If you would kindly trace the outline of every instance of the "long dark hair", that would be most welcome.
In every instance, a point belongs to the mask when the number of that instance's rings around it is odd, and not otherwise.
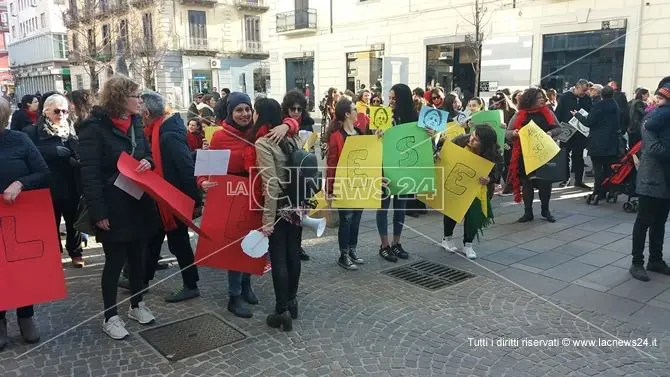
[[[442,110],[447,111],[449,114],[450,120],[454,118],[457,114],[457,110],[454,109],[454,103],[457,99],[456,95],[455,95],[451,93],[446,95],[444,101],[443,105]]]
[[[299,104],[302,110],[302,119],[306,118],[309,114],[307,110],[307,100],[304,94],[298,90],[294,89],[287,92],[282,101],[281,108],[282,113],[285,117],[289,117],[289,110],[295,103]]]
[[[414,122],[418,120],[418,114],[415,109],[411,90],[406,84],[394,84],[391,89],[395,95],[395,106],[393,110],[393,117],[396,125],[410,122]]]
[[[500,149],[497,143],[497,135],[495,131],[489,126],[485,124],[475,125],[475,134],[478,136],[480,144],[480,155],[490,161],[496,161],[497,157],[500,153]]]
[[[21,99],[21,101],[17,104],[17,108],[27,110],[29,106],[34,100],[37,96],[30,94],[26,95],[24,95]]]
[[[189,122],[195,122],[198,130],[196,133],[196,134],[200,135],[204,135],[203,125],[201,119],[200,119],[196,117],[189,120],[188,119],[187,126],[191,123]]]
[[[638,100],[642,100],[642,97],[649,94],[649,90],[645,88],[641,87],[642,88],[638,88],[635,92],[635,99]]]
[[[353,102],[346,98],[341,98],[337,103],[335,107],[335,119],[331,121],[326,132],[326,140],[329,140],[331,135],[335,132],[339,131],[343,128],[343,124],[346,119],[346,115],[352,112],[352,106]]]
[[[337,89],[333,87],[332,87],[328,89],[326,105],[328,106],[332,106],[333,104],[333,96],[337,91]]]
[[[74,112],[76,117],[78,121],[83,121],[90,113],[91,109],[93,105],[93,99],[90,91],[85,89],[78,89],[80,90],[75,90],[68,94],[68,98],[74,106]]]
[[[254,105],[254,111],[257,113],[258,117],[256,121],[249,131],[247,136],[248,140],[254,142],[256,138],[256,135],[261,127],[266,125],[271,129],[281,124],[282,122],[282,107],[276,100],[269,98],[259,98]]]

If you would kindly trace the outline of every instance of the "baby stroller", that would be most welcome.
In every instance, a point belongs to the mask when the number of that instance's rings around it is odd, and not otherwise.
[[[617,162],[611,165],[612,174],[604,180],[602,184],[603,188],[607,188],[608,192],[606,198],[606,202],[611,203],[617,203],[619,193],[627,195],[627,200],[623,205],[624,212],[633,213],[637,211],[638,203],[635,191],[636,165],[637,155],[641,148],[641,142],[638,142]]]

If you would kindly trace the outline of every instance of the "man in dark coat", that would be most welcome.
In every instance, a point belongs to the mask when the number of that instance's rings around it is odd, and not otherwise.
[[[145,133],[150,142],[153,157],[156,164],[156,172],[161,175],[171,184],[194,200],[198,209],[202,204],[202,196],[197,186],[194,174],[194,161],[186,140],[186,130],[183,120],[179,114],[166,115],[164,100],[157,92],[146,92],[141,95],[143,101],[142,116],[145,127]],[[191,245],[187,226],[170,215],[171,219],[165,219],[165,214],[160,214],[164,218],[163,223],[156,234],[149,240],[145,262],[145,286],[154,277],[155,269],[166,234],[169,248],[176,257],[182,274],[183,286],[166,297],[166,302],[179,302],[200,296],[197,282],[199,280],[197,268],[194,264],[194,255]]]
[[[199,93],[195,95],[194,100],[191,104],[188,109],[188,112],[186,118],[187,118],[187,122],[194,118],[196,118],[199,116],[199,112],[198,107],[201,102],[203,95],[202,93]]]
[[[597,204],[599,199],[606,195],[601,186],[602,180],[610,174],[610,164],[615,161],[618,153],[619,141],[620,119],[620,111],[618,106],[613,98],[614,92],[612,88],[605,87],[600,91],[601,99],[594,104],[587,118],[576,111],[572,112],[575,117],[586,127],[590,129],[587,149],[592,161],[593,165],[595,180],[594,190],[595,198],[593,203]]]
[[[591,98],[587,95],[588,87],[588,80],[580,79],[575,85],[572,91],[569,91],[560,96],[555,113],[559,122],[569,122],[572,117],[572,111],[578,111],[584,108],[588,113],[591,109],[592,103]],[[585,136],[578,131],[568,142],[562,143],[562,147],[569,153],[565,154],[567,159],[571,154],[572,166],[572,170],[575,175],[575,187],[590,189],[590,187],[583,183],[584,163],[583,154],[587,144],[587,140]],[[567,181],[560,184],[562,186],[567,186]],[[566,175],[569,177],[569,169]],[[569,166],[568,162],[565,167]]]

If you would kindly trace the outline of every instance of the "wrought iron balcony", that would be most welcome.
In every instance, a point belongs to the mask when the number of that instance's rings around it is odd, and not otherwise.
[[[239,41],[236,47],[234,52],[243,57],[253,58],[258,59],[265,59],[269,57],[269,52],[263,43],[259,41],[250,41]]]
[[[252,11],[259,12],[264,12],[269,10],[269,6],[266,0],[234,0],[234,3],[237,9],[242,10]]]
[[[69,9],[63,13],[63,17],[64,25],[69,28],[74,26],[78,24],[80,21],[80,17],[76,8],[72,9]]]
[[[180,3],[183,5],[204,6],[202,7],[215,7],[218,2],[218,0],[180,0]]]
[[[288,34],[295,34],[316,32],[317,28],[317,14],[316,9],[310,9],[300,9],[292,11],[280,13],[276,14],[276,29],[277,33]]]
[[[142,9],[146,8],[150,6],[154,3],[153,0],[129,0],[129,4],[133,7],[138,9]]]
[[[185,55],[204,56],[213,56],[223,51],[223,40],[219,38],[191,37],[184,37],[180,42],[180,48]]]

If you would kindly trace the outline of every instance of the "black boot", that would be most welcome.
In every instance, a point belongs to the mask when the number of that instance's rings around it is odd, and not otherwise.
[[[260,302],[259,301],[257,297],[253,291],[250,282],[243,282],[242,285],[242,295],[241,295],[245,302],[252,305],[256,305]]]
[[[39,331],[32,316],[28,318],[18,318],[18,325],[23,339],[26,343],[30,344],[34,344],[40,341],[40,336]]]
[[[298,317],[298,304],[297,299],[294,298],[289,302],[288,307],[289,312],[292,319],[297,319]]]
[[[267,316],[266,322],[269,326],[273,328],[277,328],[282,327],[283,331],[287,332],[292,331],[292,319],[288,311],[281,314],[274,313]]]
[[[649,261],[647,265],[647,271],[657,272],[658,273],[666,275],[670,275],[670,267],[662,260],[658,261]]]
[[[310,257],[301,246],[299,249],[299,256],[302,261],[309,261],[310,259]]]
[[[524,215],[520,218],[517,221],[517,222],[522,223],[530,222],[534,220],[534,216],[531,207],[530,211],[529,209],[526,209]]]
[[[546,221],[552,223],[556,222],[556,220],[552,214],[550,212],[548,208],[546,209],[542,209],[541,213],[542,217],[544,217]]]
[[[9,339],[8,339],[6,318],[2,318],[1,320],[0,318],[0,351],[1,351],[7,346]]]
[[[228,305],[228,310],[236,316],[242,318],[251,318],[253,315],[251,311],[245,306],[243,300],[241,296],[231,296]]]
[[[649,281],[650,279],[643,266],[644,265],[638,265],[634,264],[630,267],[629,271],[632,277],[635,279],[642,281]]]

